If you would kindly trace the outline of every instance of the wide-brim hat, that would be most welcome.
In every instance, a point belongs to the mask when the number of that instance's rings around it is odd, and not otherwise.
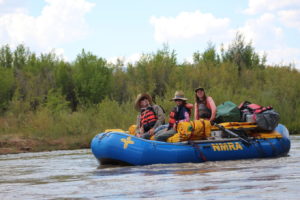
[[[141,93],[143,94],[138,94],[138,95],[135,101],[135,107],[138,111],[140,109],[140,105],[139,104],[141,100],[141,99],[146,98],[148,99],[150,105],[152,105],[152,97],[149,95],[145,93]]]
[[[199,90],[203,90],[204,92],[204,88],[203,87],[199,87],[195,89],[195,93],[196,92]]]
[[[181,91],[176,91],[174,97],[170,100],[183,100],[184,101],[188,100],[188,99],[184,97],[184,93]]]

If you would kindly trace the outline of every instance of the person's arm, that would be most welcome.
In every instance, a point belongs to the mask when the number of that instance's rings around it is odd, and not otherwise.
[[[161,125],[163,125],[165,121],[165,115],[161,107],[160,106],[154,105],[153,108],[155,113],[157,117],[157,120],[154,126],[153,125],[153,129],[155,129]]]
[[[140,115],[137,116],[136,125],[136,131],[135,129],[136,134],[140,134]]]
[[[190,120],[190,116],[188,112],[186,110],[184,114],[185,118],[184,121],[189,122]]]
[[[198,109],[198,105],[199,104],[195,103],[194,108],[194,120],[198,120],[199,118],[199,116],[198,111],[199,113]]]
[[[208,103],[211,110],[211,116],[210,121],[211,121],[215,120],[216,116],[216,112],[217,110],[214,100],[213,101],[212,97],[207,97],[207,103]]]

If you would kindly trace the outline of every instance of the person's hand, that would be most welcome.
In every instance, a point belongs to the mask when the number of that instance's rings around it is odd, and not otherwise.
[[[154,134],[154,128],[152,128],[149,130],[149,133],[152,137]]]
[[[176,123],[173,124],[173,128],[176,132],[177,129],[175,128],[177,128]]]
[[[137,133],[136,136],[136,137],[140,137],[139,138],[143,135],[141,133]]]
[[[140,134],[143,135],[144,133],[144,129],[142,128],[140,128]]]

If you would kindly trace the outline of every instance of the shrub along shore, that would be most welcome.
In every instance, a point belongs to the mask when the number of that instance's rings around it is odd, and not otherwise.
[[[109,128],[119,128],[127,130],[130,125],[135,123],[137,113],[134,109],[133,105],[136,95],[142,92],[146,92],[152,95],[158,105],[163,106],[167,114],[174,105],[170,100],[176,90],[183,90],[191,103],[194,102],[194,88],[201,86],[205,88],[208,95],[213,97],[217,105],[229,100],[235,103],[239,104],[245,100],[265,106],[271,105],[280,115],[280,123],[285,124],[292,134],[299,132],[300,128],[300,100],[300,72],[292,66],[266,66],[266,56],[261,57],[257,54],[251,44],[245,42],[242,35],[238,34],[226,50],[222,49],[219,54],[214,45],[210,44],[204,52],[194,52],[193,57],[193,62],[178,63],[175,51],[165,46],[156,52],[143,55],[136,63],[125,65],[121,59],[115,64],[109,63],[104,59],[83,50],[72,63],[63,60],[52,53],[37,55],[21,44],[14,51],[7,45],[0,47],[0,154],[21,152],[66,149],[88,148],[90,141],[97,133]]]

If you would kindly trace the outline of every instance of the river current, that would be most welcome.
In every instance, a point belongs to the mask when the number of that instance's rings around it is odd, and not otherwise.
[[[124,167],[116,166],[100,166],[89,149],[83,150],[58,151],[34,153],[28,153],[0,155],[0,199],[115,199],[206,199],[210,200],[217,199],[240,199],[261,199],[296,200],[300,199],[300,136],[291,136],[291,149],[288,156],[284,157],[268,159],[258,159],[231,161],[205,162],[206,163],[165,164],[142,166],[128,166]]]

